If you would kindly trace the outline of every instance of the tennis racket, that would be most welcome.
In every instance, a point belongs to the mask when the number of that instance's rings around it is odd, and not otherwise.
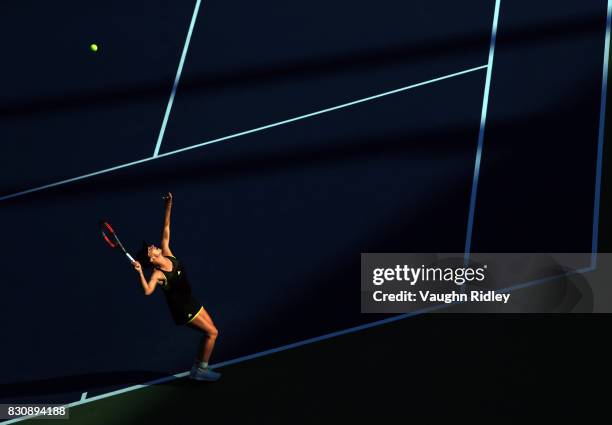
[[[114,249],[118,247],[120,248],[130,261],[131,263],[135,261],[133,257],[128,253],[120,241],[116,233],[112,227],[108,222],[104,221],[100,221],[100,230],[102,234],[103,238],[107,245]]]

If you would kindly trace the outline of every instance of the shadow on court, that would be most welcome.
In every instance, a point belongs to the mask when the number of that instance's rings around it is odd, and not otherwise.
[[[458,52],[483,51],[490,41],[490,32],[472,33],[461,36],[431,42],[403,43],[375,49],[361,49],[332,56],[334,57],[310,59],[243,68],[235,71],[188,76],[181,81],[181,94],[207,93],[237,88],[245,86],[273,83],[288,79],[318,78],[331,74],[350,71],[371,72],[377,69],[395,65],[429,60],[454,54]],[[166,98],[169,90],[168,81],[164,80],[153,84],[135,85],[100,91],[88,91],[55,97],[42,97],[23,101],[0,104],[0,115],[13,118],[78,109]],[[601,31],[602,17],[597,15],[586,15],[569,18],[553,20],[511,29],[504,34],[508,47],[518,47],[526,43],[538,43],[554,41],[564,38],[569,38]]]
[[[205,421],[217,424],[323,424],[359,422],[389,424],[420,419],[493,420],[497,423],[513,423],[527,417],[553,421],[570,418],[610,420],[610,412],[605,410],[604,396],[592,382],[595,373],[600,380],[612,378],[609,369],[599,370],[596,365],[611,355],[610,346],[600,346],[592,335],[609,328],[610,320],[589,316],[572,317],[553,315],[535,321],[531,315],[457,316],[425,316],[393,323],[219,369],[224,374],[218,383],[203,383],[182,379],[71,408],[70,424],[128,423],[132,424],[183,423]],[[583,347],[570,359],[563,354],[574,347]]]

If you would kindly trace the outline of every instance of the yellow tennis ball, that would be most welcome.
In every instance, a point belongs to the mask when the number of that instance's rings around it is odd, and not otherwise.
[[[97,52],[98,50],[98,45],[94,43],[92,43],[91,45],[90,43],[90,47],[89,45],[91,51],[93,52]]]

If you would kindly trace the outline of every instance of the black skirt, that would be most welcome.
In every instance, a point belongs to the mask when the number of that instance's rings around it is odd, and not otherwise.
[[[182,325],[190,323],[193,320],[203,307],[194,297],[183,298],[179,297],[173,297],[171,293],[166,293],[166,298],[169,309],[174,321],[178,325]]]

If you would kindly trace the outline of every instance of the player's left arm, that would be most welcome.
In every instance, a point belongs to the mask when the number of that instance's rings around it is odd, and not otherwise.
[[[162,232],[161,247],[163,256],[164,255],[174,256],[172,252],[169,245],[170,239],[170,224],[172,205],[173,198],[171,193],[169,191],[166,196],[164,223]]]

